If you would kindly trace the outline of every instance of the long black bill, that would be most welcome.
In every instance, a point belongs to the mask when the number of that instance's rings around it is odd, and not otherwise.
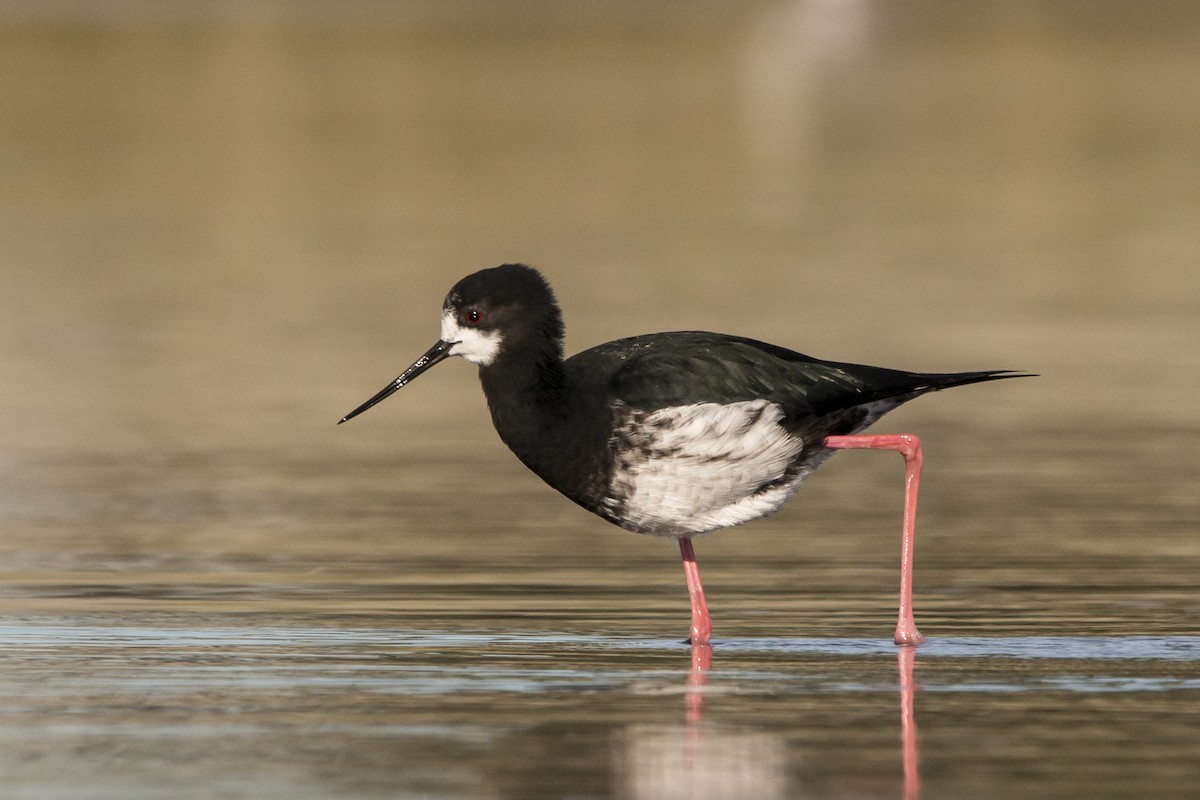
[[[439,341],[405,370],[390,384],[357,408],[338,421],[339,425],[369,409],[383,400],[436,364],[449,356],[449,352],[455,342]]]

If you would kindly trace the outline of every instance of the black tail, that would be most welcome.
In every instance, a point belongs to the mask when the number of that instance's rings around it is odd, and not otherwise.
[[[815,378],[804,394],[805,412],[821,417],[851,409],[861,409],[866,405],[883,401],[893,401],[868,413],[872,421],[888,410],[923,394],[957,386],[1016,377],[1033,377],[1031,373],[1013,370],[996,370],[950,373],[919,373],[855,364],[810,360],[805,368]],[[853,424],[847,430],[858,426]]]
[[[915,388],[917,394],[976,383],[1012,378],[1029,377],[1037,377],[1035,373],[1013,370],[991,370],[968,372],[919,374],[915,376],[921,381]]]

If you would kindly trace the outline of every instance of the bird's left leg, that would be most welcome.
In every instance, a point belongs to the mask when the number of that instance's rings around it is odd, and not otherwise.
[[[691,538],[686,536],[680,536],[678,541],[688,586],[692,615],[690,640],[693,647],[709,644],[711,632],[711,622],[695,559]]]
[[[915,435],[899,434],[895,435],[872,435],[830,436],[825,439],[824,447],[836,449],[884,449],[897,451],[903,456],[905,463],[905,496],[902,535],[901,578],[898,623],[895,632],[895,643],[903,645],[917,645],[925,639],[915,625],[912,606],[913,566],[913,556],[915,541],[915,522],[922,457],[920,440]]]

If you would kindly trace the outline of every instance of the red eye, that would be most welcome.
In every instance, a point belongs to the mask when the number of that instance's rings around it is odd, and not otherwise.
[[[473,326],[478,325],[484,320],[484,313],[477,309],[468,309],[464,315],[464,321],[468,324]]]

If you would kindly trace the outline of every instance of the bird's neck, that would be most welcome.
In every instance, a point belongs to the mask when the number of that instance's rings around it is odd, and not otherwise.
[[[611,468],[608,458],[606,418],[597,404],[603,402],[598,393],[586,392],[565,367],[559,350],[532,358],[527,355],[505,365],[500,358],[491,365],[480,369],[480,376],[495,428],[501,439],[525,465],[550,485],[584,507],[595,510],[607,490]]]
[[[480,380],[496,427],[502,438],[513,447],[510,437],[520,435],[523,431],[530,435],[536,435],[538,431],[562,422],[569,415],[571,403],[560,349],[544,345],[532,347],[525,352],[505,353],[490,365],[480,368]]]

